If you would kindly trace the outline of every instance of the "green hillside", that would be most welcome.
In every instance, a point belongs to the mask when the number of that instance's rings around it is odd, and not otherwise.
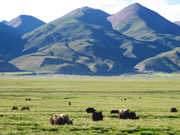
[[[152,41],[158,44],[160,44],[168,47],[172,49],[177,48],[175,47],[180,47],[180,27],[173,23],[168,20],[157,13],[137,3],[135,3],[126,7],[117,13],[107,18],[112,24],[114,29],[126,35],[142,41]]]
[[[28,42],[25,44],[24,51],[25,55],[10,61],[20,69],[25,70],[31,70],[39,72],[46,72],[66,74],[78,74],[101,75],[116,75],[127,72],[132,72],[135,65],[143,60],[147,58],[152,57],[158,54],[169,50],[170,48],[159,45],[152,43],[141,42],[134,39],[126,36],[117,31],[112,29],[110,22],[106,18],[110,15],[105,12],[87,7],[85,7],[73,11],[70,13],[31,32],[24,35],[23,38]]]
[[[135,66],[135,68],[136,68],[140,71],[153,71],[170,72],[176,72],[180,70],[180,48],[177,48],[173,50],[168,52],[162,53],[156,56],[143,61]]]

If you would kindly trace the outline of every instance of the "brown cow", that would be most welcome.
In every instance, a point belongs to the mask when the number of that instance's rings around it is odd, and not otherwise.
[[[73,124],[73,121],[72,123],[73,120],[70,120],[67,114],[63,114],[59,115],[54,115],[50,118],[50,122],[53,126],[54,124],[57,125],[63,125],[67,123],[69,125]]]
[[[11,111],[16,110],[18,110],[18,107],[13,106],[11,109]]]
[[[23,107],[22,106],[21,111],[27,110],[30,111],[30,108],[28,107]]]

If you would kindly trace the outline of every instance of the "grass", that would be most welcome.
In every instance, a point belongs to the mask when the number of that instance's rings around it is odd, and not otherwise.
[[[153,74],[161,77],[180,77],[180,74],[178,73],[155,73]]]
[[[20,77],[10,77],[0,77],[0,135],[13,134],[59,134],[103,134],[139,134],[143,135],[166,134],[168,135],[173,134],[180,134],[180,113],[171,113],[170,110],[173,107],[180,108],[180,79],[176,78],[155,78],[111,77],[47,77],[49,76],[41,77],[32,77],[28,76]],[[128,107],[131,111],[135,111],[140,118],[139,120],[120,120],[116,114],[110,114],[111,110],[123,109]],[[53,114],[67,113],[70,119],[74,119],[73,125],[50,125],[49,119]],[[84,110],[88,107],[93,107],[98,111],[103,111],[104,121],[93,122],[91,119],[91,114],[86,114]],[[30,111],[25,111],[21,112],[20,109],[24,106],[30,106]],[[17,106],[20,111],[10,111],[12,106]],[[73,104],[71,106],[67,105],[69,101]],[[31,101],[26,101],[26,98],[31,98]],[[127,97],[127,100],[122,100]]]
[[[36,74],[30,71],[29,72],[27,71],[23,71],[21,72],[0,72],[0,77],[7,76],[16,76],[29,75],[34,75]]]

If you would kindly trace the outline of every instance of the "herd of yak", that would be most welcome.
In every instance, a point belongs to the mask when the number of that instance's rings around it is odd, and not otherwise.
[[[58,115],[53,115],[50,119],[50,124],[55,125],[63,125],[67,123],[69,125],[73,124],[73,120],[70,120],[67,114],[62,114]],[[130,112],[129,109],[123,109],[125,110],[120,109],[122,110],[111,110],[110,114],[119,114],[119,119],[138,119],[140,118],[136,116],[135,112]],[[97,111],[93,108],[88,108],[84,111],[86,111],[86,113],[92,113],[92,120],[95,121],[103,120],[103,117],[102,112],[95,112]],[[22,106],[21,111],[27,110],[30,111],[30,108],[28,107],[23,107]],[[175,108],[171,108],[171,112],[177,112],[177,109]],[[11,109],[11,111],[16,110],[18,110],[18,108],[14,106]],[[70,105],[71,105],[70,101],[69,104]]]
[[[50,123],[53,125],[62,125],[67,123],[69,125],[73,124],[73,120],[70,120],[67,114],[62,114],[58,115],[53,115],[50,119]],[[119,114],[119,119],[138,119],[140,118],[136,116],[135,112],[130,112],[129,109],[123,109],[125,110],[120,109],[122,110],[111,110],[111,114]],[[102,112],[95,112],[97,111],[93,108],[87,108],[86,111],[86,113],[92,113],[92,120],[95,121],[103,120],[103,117]],[[171,112],[177,112],[177,109],[175,108],[171,108]]]
[[[50,122],[53,126],[54,124],[57,125],[61,125],[66,124],[66,123],[70,125],[71,124],[73,124],[73,120],[70,120],[67,114],[63,114],[59,115],[54,115],[50,118]],[[135,112],[129,112],[129,109],[124,109],[126,110],[119,110],[121,111],[116,110],[112,110],[111,113],[111,114],[115,113],[119,114],[119,119],[138,119],[140,118],[136,116]],[[86,113],[92,113],[92,120],[95,121],[103,120],[103,117],[102,112],[95,112],[97,111],[93,108],[87,108],[86,111]]]

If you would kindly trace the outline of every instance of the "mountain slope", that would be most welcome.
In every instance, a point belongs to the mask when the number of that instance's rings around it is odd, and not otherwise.
[[[0,60],[5,60],[7,61],[19,56],[20,56],[23,49],[23,42],[21,36],[21,34],[15,29],[14,28],[7,25],[3,23],[0,23],[0,36],[1,34],[0,39]]]
[[[179,26],[180,26],[180,21],[175,21],[174,23]]]
[[[171,45],[167,45],[168,46],[172,48],[180,46],[179,45],[180,37],[180,27],[161,16],[157,13],[137,3],[133,3],[135,4],[130,5],[117,13],[107,18],[112,24],[114,29],[118,30],[119,31],[128,36],[133,37],[136,39],[146,41],[154,41],[160,44],[161,44],[165,45],[167,44],[162,42],[169,42],[167,43]],[[173,42],[175,42],[175,45],[173,45]],[[178,43],[176,43],[177,41],[178,39]]]
[[[0,72],[9,72],[20,71],[17,67],[10,63],[0,60]]]
[[[156,55],[165,51],[169,51],[169,48],[164,46],[143,42],[137,41],[122,34],[117,31],[113,30],[110,22],[106,18],[110,15],[100,10],[95,9],[87,7],[83,7],[73,11],[66,15],[35,30],[31,32],[24,35],[23,37],[27,42],[24,48],[24,52],[26,54],[10,62],[14,64],[19,68],[25,70],[35,70],[41,72],[47,72],[73,74],[79,74],[102,75],[117,75],[121,73],[132,71],[134,66],[139,62],[147,58],[152,57]]]
[[[180,71],[180,48],[178,48],[174,49],[174,50],[163,53],[160,54],[156,56],[143,61],[135,66],[135,68],[139,70],[140,71],[151,71],[155,72],[153,71],[168,72],[175,72]]]
[[[6,24],[15,28],[20,31],[22,35],[28,32],[32,31],[37,28],[45,24],[46,23],[32,16],[26,15],[21,15],[17,17],[6,23]]]

